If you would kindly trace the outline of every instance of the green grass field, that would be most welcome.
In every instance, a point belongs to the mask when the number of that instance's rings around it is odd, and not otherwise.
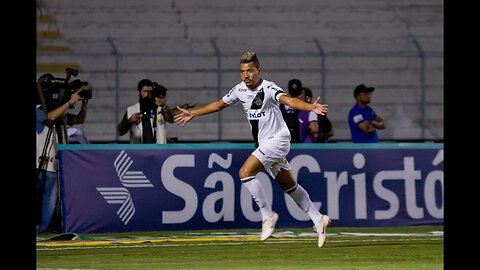
[[[63,241],[48,241],[49,235],[38,235],[37,240],[37,269],[117,269],[281,269],[444,269],[443,258],[443,249],[444,245],[443,226],[415,226],[411,227],[383,228],[328,228],[326,245],[321,248],[317,247],[316,233],[307,228],[277,228],[272,237],[264,242],[258,240],[258,230],[191,231],[119,233],[111,234],[92,234],[78,235],[77,240]]]

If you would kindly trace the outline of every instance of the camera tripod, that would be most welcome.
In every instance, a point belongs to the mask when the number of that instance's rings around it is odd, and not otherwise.
[[[50,223],[50,227],[55,231],[61,230],[61,208],[59,191],[55,195],[52,190],[45,190],[47,183],[52,183],[52,172],[55,176],[55,185],[57,186],[57,190],[59,190],[58,172],[58,162],[56,158],[57,152],[56,146],[60,143],[68,143],[68,137],[66,125],[67,119],[66,115],[57,120],[51,121],[48,118],[48,112],[52,109],[46,104],[42,83],[38,83],[37,86],[38,95],[41,105],[37,110],[41,109],[43,112],[43,129],[41,132],[40,137],[43,142],[42,149],[38,156],[39,160],[38,161],[36,173],[36,199],[38,212],[37,217],[37,224],[42,224],[44,197],[46,193],[48,198],[50,194],[56,197],[56,203]],[[63,89],[60,93],[61,99],[63,94]],[[53,168],[50,166],[53,162]],[[36,149],[39,151],[40,147]]]

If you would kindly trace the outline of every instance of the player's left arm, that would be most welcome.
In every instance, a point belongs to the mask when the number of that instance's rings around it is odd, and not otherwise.
[[[281,95],[279,98],[280,103],[299,110],[312,111],[316,113],[316,114],[325,115],[326,112],[327,114],[328,109],[328,105],[326,104],[321,104],[319,103],[320,97],[316,97],[318,98],[312,103],[305,102],[297,98],[288,96],[289,95]]]

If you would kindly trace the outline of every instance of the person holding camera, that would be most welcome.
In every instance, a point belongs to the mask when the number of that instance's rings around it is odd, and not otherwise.
[[[174,123],[174,115],[175,115],[181,112],[176,108],[170,108],[167,104],[167,88],[153,81],[153,94],[155,105],[157,106],[156,117],[157,129],[156,134],[157,144],[171,143],[178,142],[178,139],[175,137],[167,137],[165,121],[170,123]],[[195,107],[195,102],[185,103],[179,107],[187,109]]]
[[[128,132],[130,137],[130,143],[135,144],[152,143],[156,142],[154,135],[154,117],[155,115],[153,111],[155,106],[152,95],[153,89],[153,82],[148,79],[143,79],[138,82],[137,87],[139,98],[138,102],[128,107],[122,119],[117,127],[117,131],[120,136],[122,136]]]
[[[174,123],[174,117],[172,112],[167,104],[167,95],[166,97],[167,90],[164,86],[157,83],[153,81],[153,94],[154,102],[156,106],[156,139],[156,144],[165,144],[168,142],[166,128],[166,122]]]
[[[174,123],[174,114],[179,111],[176,109],[171,110],[167,104],[167,88],[159,84],[148,79],[143,79],[138,82],[137,89],[139,92],[139,102],[129,106],[117,128],[118,135],[122,136],[128,132],[130,133],[130,143],[135,144],[145,144],[149,143],[164,144],[169,142],[166,130],[166,122]],[[196,105],[193,103],[187,103],[181,106],[183,108],[191,108]]]
[[[78,101],[82,99],[78,91],[72,90],[70,97],[66,96],[63,100],[57,99],[60,90],[63,84],[53,84],[49,82],[56,80],[51,74],[47,73],[40,77],[38,81],[36,109],[36,139],[37,147],[36,151],[37,167],[36,173],[37,201],[38,212],[37,219],[37,232],[54,231],[61,231],[60,210],[57,204],[59,195],[58,190],[58,178],[57,147],[58,143],[63,143],[67,142],[63,131],[65,124],[72,125],[84,122],[85,117],[86,103],[82,105],[80,112],[76,115],[68,112],[69,108],[73,107]],[[69,101],[64,102],[65,98]]]

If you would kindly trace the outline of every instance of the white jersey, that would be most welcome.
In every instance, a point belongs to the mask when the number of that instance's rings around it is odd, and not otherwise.
[[[281,113],[279,106],[279,97],[286,94],[283,90],[273,82],[262,79],[261,83],[256,89],[250,90],[243,81],[232,88],[223,98],[223,100],[226,104],[231,105],[235,104],[238,100],[242,103],[246,116],[249,121],[253,137],[257,146],[264,140],[270,139],[275,137],[280,138],[287,138],[290,142],[290,133]]]

